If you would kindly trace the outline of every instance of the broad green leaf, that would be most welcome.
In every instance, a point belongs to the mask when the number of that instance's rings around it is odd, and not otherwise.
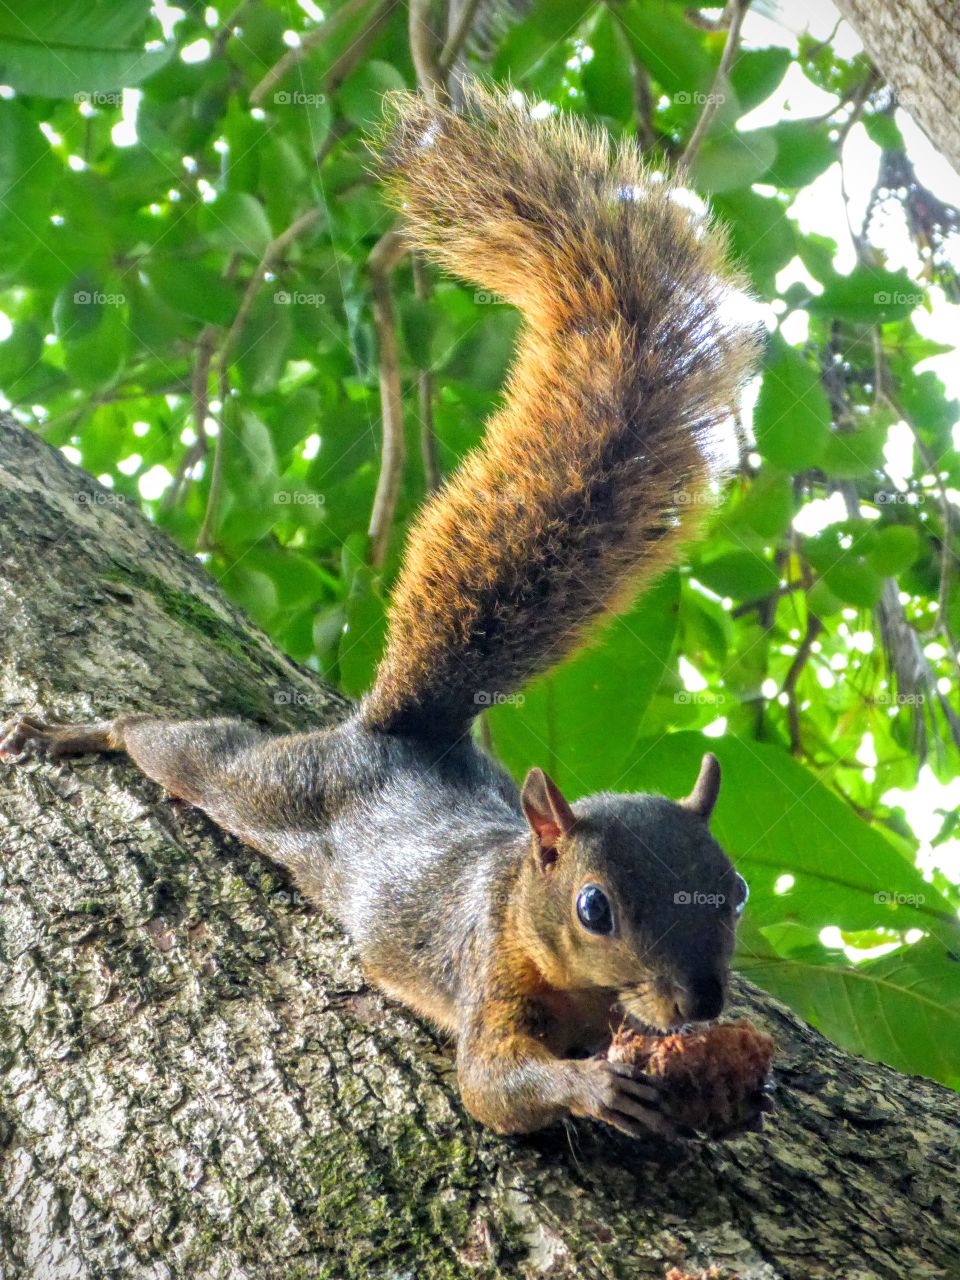
[[[571,797],[617,786],[618,755],[625,756],[656,686],[669,671],[677,617],[679,583],[676,575],[669,575],[647,592],[632,609],[603,632],[601,645],[589,648],[526,687],[517,695],[491,688],[477,694],[489,711],[489,721],[497,754],[518,778],[535,764],[544,767]]]
[[[717,594],[739,601],[758,599],[776,591],[779,586],[779,575],[767,556],[745,550],[725,552],[699,561],[696,570],[696,577]]]
[[[633,114],[633,76],[631,50],[620,25],[608,8],[602,7],[589,36],[589,43],[594,57],[585,65],[582,75],[583,86],[593,111],[621,122],[626,122]]]
[[[795,228],[788,218],[786,206],[780,199],[760,195],[749,189],[724,191],[712,200],[712,204],[729,229],[732,248],[736,257],[749,269],[756,285],[766,291],[773,291],[775,274],[789,262],[796,253],[797,239]]]
[[[232,354],[236,362],[245,387],[254,395],[262,395],[275,388],[290,352],[293,324],[290,305],[277,299],[280,295],[266,287],[254,305],[240,334]]]
[[[0,388],[9,400],[16,401],[18,397],[17,388],[19,382],[30,373],[43,357],[43,333],[34,320],[17,321],[7,339],[0,343]]]
[[[270,225],[263,207],[258,200],[246,192],[231,190],[219,193],[217,199],[202,206],[198,220],[199,228],[210,244],[227,252],[235,252],[257,258],[261,258],[272,237]]]
[[[708,91],[713,78],[715,66],[702,41],[692,29],[681,9],[648,3],[643,0],[632,0],[623,10],[623,26],[639,62],[646,67],[652,77],[675,102],[695,112],[701,104],[694,101],[696,93]]]
[[[721,193],[733,191],[762,180],[776,157],[776,144],[766,129],[743,133],[729,133],[705,140],[691,168],[691,175],[696,186],[702,190]]]
[[[0,82],[10,85],[19,93],[44,97],[86,99],[97,105],[119,105],[119,91],[126,86],[137,85],[161,68],[174,51],[173,44],[157,49],[145,49],[145,26],[150,13],[149,0],[111,0],[110,4],[91,4],[84,0],[31,0],[28,14],[22,16],[13,5],[0,8]]]
[[[911,525],[887,525],[877,530],[867,557],[870,564],[878,573],[887,576],[896,576],[911,566],[919,556],[921,548],[920,536]]]
[[[745,113],[767,99],[776,89],[782,80],[792,60],[788,50],[777,45],[765,48],[740,50],[731,69],[729,78],[731,87],[736,96],[740,112]]]
[[[880,423],[869,423],[851,432],[832,432],[820,460],[819,466],[829,476],[840,479],[874,475],[883,467],[883,453],[887,438],[887,425]]]
[[[345,692],[354,697],[361,695],[370,687],[376,667],[382,653],[386,629],[385,606],[375,579],[368,568],[361,565],[354,574],[344,606],[344,625],[340,641],[339,658],[341,685]]]
[[[402,74],[391,63],[375,59],[361,63],[358,69],[351,75],[340,89],[338,96],[341,109],[346,117],[361,128],[368,129],[379,121],[383,112],[383,95],[391,91],[402,90],[406,87]]]
[[[147,273],[150,282],[161,299],[172,308],[205,323],[229,326],[235,316],[239,303],[239,296],[234,286],[203,265],[169,258],[158,258],[150,264]]]
[[[808,310],[816,314],[844,319],[855,322],[881,323],[906,317],[925,300],[925,291],[904,272],[891,272],[867,266],[856,266],[847,276],[835,276],[826,286],[823,293],[809,301]]]
[[[783,188],[797,188],[806,186],[837,161],[836,149],[828,134],[827,125],[823,122],[799,120],[781,122],[767,131],[776,148],[776,156],[762,180],[767,183]]]
[[[957,1089],[960,1085],[960,965],[956,953],[932,938],[876,959],[853,964],[830,958],[807,931],[798,930],[799,936],[786,954],[740,954],[737,961],[740,971],[790,1005],[799,1014],[818,1026],[825,1034],[852,1051],[905,1072],[927,1075]],[[783,942],[782,930],[776,940]]]
[[[765,466],[751,481],[736,514],[738,519],[743,521],[759,534],[768,539],[780,536],[790,523],[795,505],[792,480],[789,475],[771,466]]]
[[[781,347],[773,351],[772,358],[765,368],[762,385],[754,413],[754,429],[760,451],[771,463],[790,471],[799,471],[817,465],[822,458],[829,440],[831,415],[829,402],[821,384],[818,371],[794,348]]]

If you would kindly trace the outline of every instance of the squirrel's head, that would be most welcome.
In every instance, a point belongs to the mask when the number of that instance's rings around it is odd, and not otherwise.
[[[565,991],[597,987],[617,992],[627,1014],[659,1030],[718,1017],[724,1004],[737,922],[747,897],[747,887],[709,831],[709,820],[719,791],[720,771],[716,757],[706,754],[693,792],[678,802],[648,794],[598,794],[569,805],[554,782],[540,769],[530,771],[520,795],[531,833],[531,855],[522,877],[520,924],[532,952],[531,957],[550,984]]]

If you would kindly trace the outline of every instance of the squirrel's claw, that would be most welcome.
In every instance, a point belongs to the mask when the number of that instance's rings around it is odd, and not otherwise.
[[[606,1060],[595,1060],[583,1065],[576,1105],[571,1108],[575,1113],[598,1119],[632,1137],[642,1137],[654,1133],[666,1140],[674,1140],[679,1136],[677,1127],[659,1111],[660,1090],[655,1081],[631,1064],[610,1062]]]
[[[752,1133],[762,1132],[764,1127],[764,1116],[772,1112],[777,1108],[772,1096],[772,1086],[766,1085],[757,1090],[750,1098],[752,1110],[745,1120],[740,1121],[713,1135],[717,1139],[724,1140]]]
[[[31,758],[53,752],[53,741],[51,737],[51,727],[39,718],[27,716],[16,716],[0,724],[0,757],[4,757],[9,763],[21,763]]]

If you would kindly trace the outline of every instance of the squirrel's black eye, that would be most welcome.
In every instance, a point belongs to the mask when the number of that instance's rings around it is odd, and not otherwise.
[[[582,925],[591,932],[599,934],[610,934],[613,929],[613,918],[610,903],[605,893],[597,885],[587,884],[581,889],[577,899],[577,915]]]
[[[742,875],[736,874],[733,904],[736,915],[741,915],[749,897],[749,887]]]

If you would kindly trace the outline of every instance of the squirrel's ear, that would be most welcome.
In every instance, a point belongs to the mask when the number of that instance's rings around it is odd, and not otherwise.
[[[524,812],[541,852],[541,862],[544,866],[555,860],[557,843],[561,836],[569,832],[576,820],[572,810],[555,783],[543,770],[534,767],[527,775],[521,793],[521,801]],[[543,857],[549,852],[553,853],[553,857]]]
[[[705,822],[709,821],[718,796],[721,779],[720,765],[716,757],[710,752],[704,754],[697,780],[690,795],[679,801],[680,805],[701,817]]]

